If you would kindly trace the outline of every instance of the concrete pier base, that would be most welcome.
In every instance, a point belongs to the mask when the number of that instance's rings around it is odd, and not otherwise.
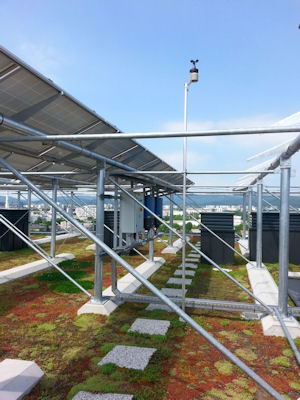
[[[101,304],[90,301],[83,305],[77,312],[78,315],[89,313],[99,314],[104,315],[110,315],[121,303],[118,299],[114,300],[110,299],[105,301]],[[138,266],[136,269],[142,276],[148,279],[151,275],[157,271],[166,261],[161,257],[155,257],[153,262],[147,261]],[[139,281],[129,273],[123,277],[118,280],[118,290],[125,293],[134,293],[143,284]],[[103,296],[111,296],[115,297],[110,285],[110,287],[103,291]]]

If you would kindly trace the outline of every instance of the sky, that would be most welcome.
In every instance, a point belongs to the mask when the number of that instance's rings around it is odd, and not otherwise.
[[[199,82],[190,86],[188,102],[188,129],[206,129],[269,126],[300,110],[300,29],[300,0],[91,0],[0,0],[0,41],[2,45],[28,63],[124,132],[138,132],[172,130],[183,130],[183,113],[184,83],[189,80],[190,59],[199,59]],[[188,170],[243,170],[253,166],[246,159],[254,154],[289,139],[289,134],[216,138],[197,138],[188,140]],[[177,169],[182,168],[182,139],[169,139],[160,140],[147,139],[140,142]],[[205,185],[235,184],[239,176],[204,175],[191,177],[194,182]],[[297,185],[300,174],[300,157],[298,153],[294,158],[292,166],[295,171],[292,184]],[[279,174],[265,180],[267,184],[279,184]]]

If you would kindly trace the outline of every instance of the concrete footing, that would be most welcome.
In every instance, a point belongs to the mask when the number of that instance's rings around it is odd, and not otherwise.
[[[248,240],[249,239],[240,239],[238,242],[238,243],[240,246],[240,252],[241,252],[243,256],[247,257],[249,255]]]
[[[274,280],[271,275],[267,269],[264,265],[260,268],[255,267],[256,262],[252,262],[252,264],[247,264],[247,268],[249,280],[252,288],[253,293],[261,300],[268,305],[278,305],[278,288]],[[269,336],[285,336],[280,324],[276,317],[269,315],[261,319],[263,331],[264,335]],[[295,338],[300,337],[300,323],[294,318],[292,317],[285,320],[285,323],[292,337]]]
[[[168,246],[164,249],[163,249],[161,253],[164,254],[175,254],[182,249],[183,244],[181,239],[177,239],[173,244],[173,246]]]
[[[80,236],[80,233],[76,232],[78,233],[74,232],[76,233],[70,233],[58,235],[56,237],[56,241],[59,241],[69,239],[75,237]],[[50,243],[51,241],[51,236],[46,236],[46,237],[39,239],[32,240],[34,241],[33,242],[39,245],[41,244]]]
[[[44,375],[43,371],[41,370],[35,362],[15,359],[6,359],[0,363],[0,399],[11,400],[17,400],[21,399],[32,390],[32,389],[39,381]]]
[[[48,269],[53,268],[53,266],[49,264],[46,260],[42,259],[37,261],[36,261],[23,265],[16,267],[0,272],[0,284],[4,284],[15,280],[23,278],[27,276],[35,273],[44,271]],[[56,256],[53,260],[54,264],[58,264],[63,261],[67,260],[71,260],[75,258],[74,254],[68,253],[63,253]]]
[[[101,304],[90,301],[83,305],[77,312],[78,315],[89,313],[99,314],[104,315],[110,315],[121,303],[116,297],[115,301],[110,299],[105,301]],[[161,257],[155,257],[153,262],[147,261],[138,266],[135,270],[141,274],[141,275],[147,279],[163,265],[166,261]],[[125,293],[133,293],[143,284],[139,281],[129,273],[123,277],[118,280],[118,290]],[[103,291],[103,296],[110,296],[115,297],[110,285],[110,287]]]

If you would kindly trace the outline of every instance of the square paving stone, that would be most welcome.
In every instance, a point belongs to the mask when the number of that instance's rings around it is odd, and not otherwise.
[[[183,279],[181,278],[175,278],[171,277],[167,282],[167,284],[173,284],[182,285],[183,283]],[[185,283],[186,285],[190,285],[192,281],[191,279],[185,279]]]
[[[165,304],[154,303],[150,303],[146,308],[147,311],[159,310],[163,310],[168,312],[172,312],[171,308]]]
[[[187,268],[192,269],[197,269],[198,267],[196,264],[187,262],[185,264],[186,270]],[[178,268],[182,268],[182,263],[181,265],[180,264]],[[194,259],[193,261],[195,261]]]
[[[191,277],[195,276],[195,271],[186,269],[185,274],[187,276],[193,276]],[[174,274],[176,276],[182,276],[182,270],[179,269],[175,271]]]
[[[182,289],[165,288],[162,288],[161,291],[166,295],[169,297],[182,297]],[[185,289],[185,294],[187,291],[187,289]]]
[[[134,321],[129,330],[131,332],[138,332],[143,334],[147,334],[154,335],[154,334],[165,335],[167,332],[170,325],[170,321],[161,320],[149,319],[139,318]]]
[[[118,394],[107,393],[103,394],[93,393],[84,391],[80,391],[74,396],[72,400],[132,400],[134,395]]]
[[[151,357],[157,349],[153,348],[147,348],[134,346],[130,346],[116,345],[98,364],[99,366],[110,363],[113,363],[122,368],[127,368],[131,369],[144,370],[148,364]]]

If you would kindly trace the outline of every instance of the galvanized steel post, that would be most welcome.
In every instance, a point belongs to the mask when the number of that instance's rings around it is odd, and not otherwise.
[[[115,185],[114,200],[114,212],[113,231],[113,248],[115,249],[117,248],[118,230],[118,189]]]
[[[257,268],[262,268],[262,201],[263,189],[263,185],[261,181],[259,181],[257,185],[257,209],[256,228],[257,232],[256,243],[256,264]]]
[[[242,224],[243,222],[243,227],[242,238],[245,239],[246,237],[246,193],[244,193],[243,196],[243,206],[242,215],[243,219]]]
[[[32,192],[30,188],[28,188],[27,197],[28,216],[28,237],[30,237],[31,218],[31,210],[32,196]]]
[[[249,188],[248,193],[248,225],[249,223],[249,217],[252,211],[252,194],[253,196],[252,188]]]
[[[170,225],[173,229],[173,211],[174,213],[173,204],[173,194],[171,194],[170,197]],[[172,230],[169,230],[169,246],[173,247],[173,234]]]
[[[281,188],[280,199],[280,215],[279,248],[279,285],[278,304],[279,310],[283,317],[288,316],[288,280],[289,258],[289,206],[290,184],[290,176],[291,166],[289,160],[281,160],[280,166],[281,174],[281,179],[280,184]]]
[[[74,193],[75,192],[71,191],[70,196],[70,206],[69,213],[71,217],[73,217],[74,211]],[[74,231],[73,226],[74,225],[70,224],[70,232],[73,232]]]
[[[21,207],[21,194],[19,190],[17,193],[17,208],[20,209]]]
[[[97,167],[97,183],[96,206],[96,235],[98,239],[104,242],[104,191],[105,169],[98,164]],[[94,300],[97,302],[102,302],[103,275],[103,252],[100,246],[96,244],[95,253],[95,273],[94,296]]]
[[[51,228],[51,247],[50,254],[52,258],[54,258],[56,254],[56,210],[53,206],[52,209]],[[55,178],[52,182],[52,199],[56,204],[57,202],[57,198],[58,184],[56,179]]]
[[[154,261],[154,231],[152,227],[149,231],[149,237],[148,235],[149,243],[149,261],[152,262]]]

